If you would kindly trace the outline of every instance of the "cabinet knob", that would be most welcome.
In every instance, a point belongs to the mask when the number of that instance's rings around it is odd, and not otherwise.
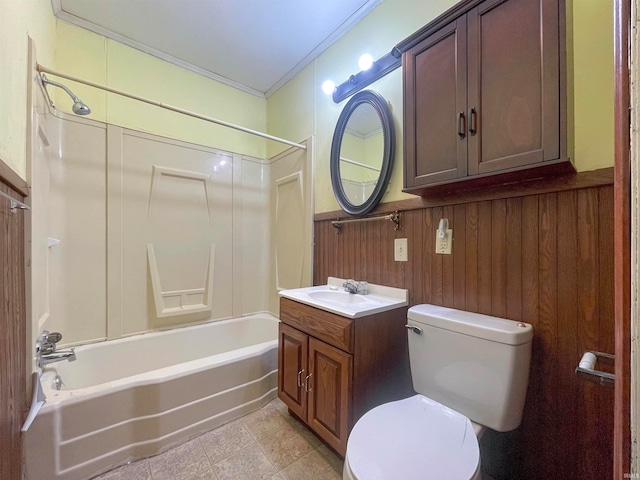
[[[464,139],[466,134],[466,120],[464,112],[459,112],[457,122],[458,120],[458,134],[461,139]]]
[[[308,393],[313,391],[313,388],[308,385],[310,384],[309,380],[312,376],[312,374],[310,374],[305,377],[305,391]]]
[[[299,371],[297,377],[297,387],[299,387],[299,388],[303,386],[302,383],[301,377],[304,372],[304,369],[303,369]]]

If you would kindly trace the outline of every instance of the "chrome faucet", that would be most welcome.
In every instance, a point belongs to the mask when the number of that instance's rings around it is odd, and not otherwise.
[[[70,361],[76,361],[76,357],[73,347],[72,349],[66,350],[54,351],[47,354],[43,354],[39,355],[39,365],[41,366],[52,363],[63,361],[65,360]]]
[[[344,290],[349,293],[354,294],[359,294],[366,295],[368,292],[367,287],[368,289],[368,283],[363,281],[356,282],[356,281],[352,279],[348,279],[347,281],[343,283]]]
[[[63,361],[76,361],[76,356],[73,348],[68,350],[57,350],[57,343],[62,339],[62,335],[58,332],[49,332],[45,330],[36,342],[36,354],[38,367],[41,367],[47,364]]]

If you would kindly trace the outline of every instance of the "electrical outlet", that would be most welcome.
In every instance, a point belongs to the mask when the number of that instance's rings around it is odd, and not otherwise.
[[[451,254],[452,246],[452,230],[447,228],[445,238],[440,238],[440,232],[437,228],[436,232],[435,251],[436,254]]]
[[[394,241],[394,261],[408,261],[408,247],[407,238],[395,238]]]

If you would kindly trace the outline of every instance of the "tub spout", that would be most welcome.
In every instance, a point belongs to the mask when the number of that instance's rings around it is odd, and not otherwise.
[[[65,360],[70,361],[76,361],[76,356],[73,348],[69,350],[65,350],[55,351],[45,354],[40,355],[39,362],[41,366],[52,363],[63,361]]]

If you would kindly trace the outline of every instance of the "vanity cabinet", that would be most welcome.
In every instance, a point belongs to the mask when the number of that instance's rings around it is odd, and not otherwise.
[[[564,2],[556,0],[493,0],[475,1],[465,0],[398,45],[403,54],[405,192],[421,194],[428,187],[464,181],[484,185],[524,179],[574,170],[566,155],[566,82],[564,46]]]
[[[296,417],[305,424],[338,453],[344,456],[349,432],[357,420],[370,409],[383,403],[407,397],[413,393],[410,374],[406,331],[405,327],[407,306],[377,314],[353,319],[343,317],[282,297],[280,303],[279,349],[278,356],[278,396]]]

